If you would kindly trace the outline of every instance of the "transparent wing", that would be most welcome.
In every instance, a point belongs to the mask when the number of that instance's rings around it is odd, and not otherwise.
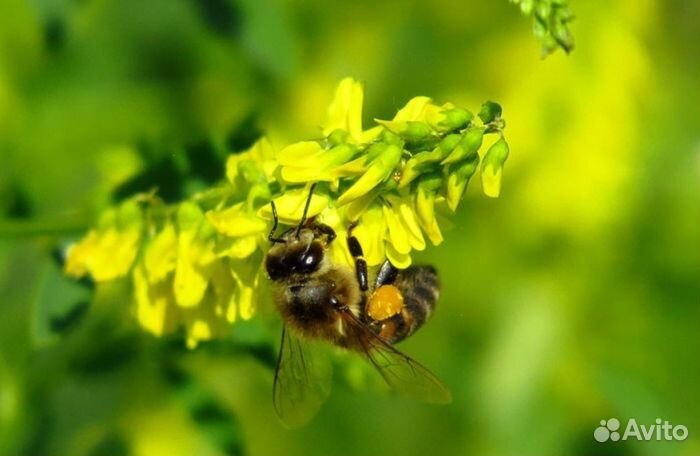
[[[283,328],[273,388],[273,401],[276,412],[283,424],[290,428],[298,427],[307,423],[319,410],[330,394],[330,388],[332,372],[330,362],[314,344],[303,343],[286,329]]]
[[[359,338],[362,342],[364,354],[368,360],[379,372],[389,386],[397,393],[403,396],[429,403],[442,404],[450,403],[453,399],[449,390],[433,373],[418,362],[389,344],[378,336],[352,314],[351,320],[355,330],[361,332]]]

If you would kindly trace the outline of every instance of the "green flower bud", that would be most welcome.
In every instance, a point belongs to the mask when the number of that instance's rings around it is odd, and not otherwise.
[[[347,142],[349,134],[346,130],[342,129],[336,129],[328,135],[328,142],[332,145],[336,145],[341,144]]]
[[[444,109],[438,113],[436,121],[429,121],[431,127],[437,131],[443,133],[458,130],[464,128],[473,118],[473,114],[465,109],[459,108],[453,108],[449,109]]]
[[[445,154],[444,149],[438,146],[431,151],[425,151],[417,153],[407,161],[405,166],[404,166],[399,184],[399,188],[404,188],[417,177],[422,174],[429,171],[433,167],[438,164]]]
[[[509,147],[502,135],[499,140],[491,146],[485,155],[481,165],[481,178],[483,191],[486,195],[494,198],[499,196],[501,185],[501,178],[503,166],[509,155]]]
[[[462,139],[462,135],[458,134],[450,134],[445,136],[443,140],[438,144],[441,149],[443,154],[446,156],[457,146]]]
[[[414,121],[387,121],[377,120],[377,122],[385,127],[390,131],[398,135],[406,141],[409,142],[418,142],[428,137],[432,134],[432,130],[428,124],[424,122]]]
[[[501,117],[502,113],[502,109],[499,104],[491,101],[486,101],[488,102],[483,103],[480,111],[478,115],[484,124],[488,124]]]
[[[474,127],[467,129],[458,145],[454,148],[446,159],[442,161],[442,164],[448,164],[457,162],[473,155],[477,154],[479,148],[481,147],[484,133],[484,129],[479,127]]]
[[[319,149],[311,157],[313,160],[306,159],[300,160],[296,163],[287,156],[285,164],[281,169],[281,176],[284,181],[291,183],[299,183],[317,181],[332,181],[337,178],[335,171],[342,165],[350,161],[357,151],[357,147],[351,144],[345,143],[337,145],[329,150]]]
[[[547,21],[551,13],[551,6],[550,2],[546,1],[541,1],[537,3],[535,12],[537,16],[543,20],[543,21]]]
[[[470,179],[478,168],[479,158],[478,154],[473,154],[462,161],[454,164],[449,167],[448,171],[446,199],[449,207],[452,211],[455,211],[464,194]]]
[[[441,243],[443,239],[439,226],[435,217],[434,209],[435,201],[438,191],[442,184],[442,175],[435,173],[422,177],[417,187],[415,205],[419,223],[433,244],[437,245]]]

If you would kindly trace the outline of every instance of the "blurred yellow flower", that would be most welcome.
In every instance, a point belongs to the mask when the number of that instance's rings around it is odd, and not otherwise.
[[[177,310],[175,306],[172,284],[172,282],[167,280],[155,281],[149,279],[143,264],[140,264],[134,268],[133,277],[134,294],[136,303],[136,318],[140,325],[146,330],[157,336],[161,336],[165,334],[172,333],[177,328]]]
[[[124,276],[129,272],[138,252],[142,233],[143,222],[141,210],[135,200],[128,200],[117,208],[107,210],[100,218],[97,228],[89,231],[85,238],[68,249],[64,268],[67,275],[75,277],[81,277],[88,274],[97,282],[110,281]]]
[[[180,205],[177,216],[178,229],[177,250],[177,258],[175,268],[174,287],[176,303],[183,307],[196,307],[204,296],[211,276],[216,258],[213,249],[214,243],[213,230],[199,207],[193,203],[186,202]]]
[[[262,233],[266,229],[267,225],[264,221],[254,216],[243,201],[228,208],[221,210],[215,210],[207,212],[207,219],[214,229],[224,236],[240,238]]]

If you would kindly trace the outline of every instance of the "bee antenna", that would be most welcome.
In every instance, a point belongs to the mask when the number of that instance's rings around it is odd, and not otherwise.
[[[313,194],[313,192],[317,184],[314,182],[310,188],[308,197],[306,201],[302,216],[296,231],[296,236],[299,237],[301,229],[306,221],[308,212]]]
[[[278,215],[276,209],[275,203],[271,199],[270,203],[272,212],[273,220],[273,225],[271,231],[269,232],[268,239],[270,242],[277,243],[282,243],[286,242],[282,239],[273,237],[278,225]]]

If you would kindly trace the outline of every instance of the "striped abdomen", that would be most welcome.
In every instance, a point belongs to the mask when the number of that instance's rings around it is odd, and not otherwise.
[[[440,288],[436,270],[431,266],[412,266],[404,270],[399,271],[393,284],[400,292],[403,297],[404,305],[401,312],[381,322],[378,335],[391,344],[399,342],[411,335],[423,325],[430,317],[438,300]]]

